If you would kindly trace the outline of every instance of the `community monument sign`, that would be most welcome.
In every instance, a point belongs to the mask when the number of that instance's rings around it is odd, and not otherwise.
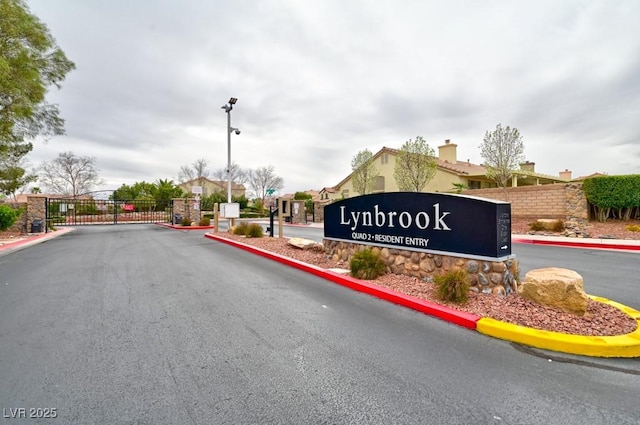
[[[511,207],[509,203],[470,196],[453,194],[404,192],[390,192],[365,195],[340,200],[324,207],[324,239],[334,240],[360,244],[418,251],[501,261],[511,257]]]

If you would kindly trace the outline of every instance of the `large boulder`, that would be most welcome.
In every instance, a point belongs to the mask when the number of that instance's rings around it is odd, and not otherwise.
[[[312,240],[297,237],[293,237],[288,239],[288,245],[305,250],[314,248],[318,243]]]
[[[532,270],[527,273],[523,284],[519,286],[518,291],[520,295],[539,304],[555,307],[567,312],[573,313],[581,316],[585,314],[587,307],[588,298],[583,288],[583,279],[578,273],[572,270],[560,268],[544,268]]]

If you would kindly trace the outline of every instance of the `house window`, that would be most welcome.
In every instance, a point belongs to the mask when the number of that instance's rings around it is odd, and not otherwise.
[[[381,156],[381,164],[383,164],[383,165],[388,163],[388,154],[384,153]]]
[[[349,198],[349,190],[343,190],[342,193],[342,197],[345,198]]]
[[[474,181],[470,180],[469,182],[468,180],[468,188],[471,189],[480,189],[481,187],[481,182],[479,181]]]
[[[375,179],[373,187],[373,192],[384,192],[385,190],[385,180],[384,176],[377,176]]]

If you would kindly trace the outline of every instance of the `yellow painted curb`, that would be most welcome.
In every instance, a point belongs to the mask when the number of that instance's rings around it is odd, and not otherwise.
[[[640,311],[601,297],[590,296],[593,300],[614,306],[636,320],[637,326],[635,331],[625,335],[609,336],[589,336],[573,335],[535,329],[503,322],[490,318],[481,318],[477,323],[476,330],[481,333],[490,336],[538,348],[573,354],[596,357],[640,357]]]

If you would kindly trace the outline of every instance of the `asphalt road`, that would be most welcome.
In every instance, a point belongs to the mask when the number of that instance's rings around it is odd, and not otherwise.
[[[640,376],[627,367],[636,360],[612,361],[609,368],[589,363],[551,361],[511,345],[336,285],[319,278],[202,237],[202,232],[172,230],[152,225],[90,226],[0,258],[0,423],[93,424],[587,424],[638,424]],[[28,417],[32,409],[55,409],[57,419],[11,419],[23,407]]]

